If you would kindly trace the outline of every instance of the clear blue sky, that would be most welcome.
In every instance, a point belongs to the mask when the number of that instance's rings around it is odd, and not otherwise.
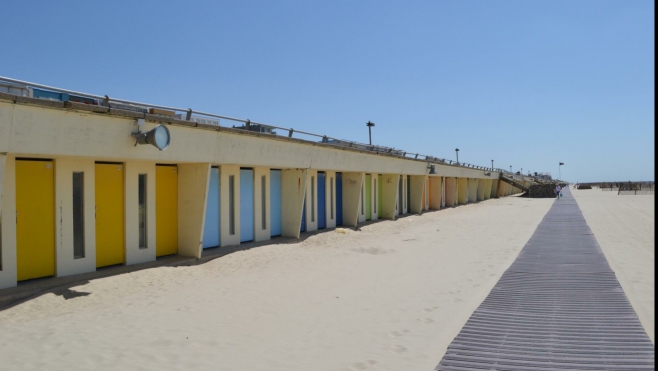
[[[562,177],[570,181],[654,180],[655,87],[654,4],[652,0],[504,1],[473,0],[391,1],[66,1],[24,1],[3,3],[0,75],[69,89],[151,103],[185,107],[364,142],[368,140],[366,121],[374,121],[373,143],[453,159],[457,148],[462,162],[501,167],[558,174],[558,162],[564,162]]]

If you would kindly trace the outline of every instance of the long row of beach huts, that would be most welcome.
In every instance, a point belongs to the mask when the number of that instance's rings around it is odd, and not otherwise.
[[[0,93],[0,288],[12,287],[21,281],[45,277],[76,275],[112,265],[145,263],[167,255],[201,256],[202,250],[270,239],[277,236],[299,237],[300,233],[345,226],[352,227],[369,220],[394,219],[400,215],[444,208],[519,193],[519,189],[501,180],[497,171],[448,164],[432,159],[418,159],[337,145],[328,141],[314,142],[291,137],[220,126],[215,122],[166,114],[161,111],[124,109],[92,102],[67,99],[72,95],[54,91],[44,99],[15,84],[13,90]],[[160,151],[152,145],[137,145],[139,135],[156,132],[161,124],[166,128],[168,149]]]

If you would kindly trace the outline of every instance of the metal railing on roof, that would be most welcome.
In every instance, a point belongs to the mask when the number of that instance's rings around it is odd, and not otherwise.
[[[36,88],[83,97],[90,98],[98,100],[98,104],[102,104],[108,106],[112,103],[118,103],[141,107],[145,109],[152,108],[184,113],[186,121],[192,121],[192,114],[215,118],[228,120],[245,124],[247,131],[251,125],[261,125],[281,130],[288,131],[288,137],[292,137],[295,133],[320,138],[322,143],[333,144],[343,147],[354,148],[378,154],[388,154],[408,158],[417,159],[476,169],[480,169],[485,171],[492,170],[491,167],[481,166],[439,158],[434,156],[410,152],[393,148],[367,144],[351,141],[314,133],[262,123],[254,121],[199,111],[188,108],[175,107],[138,102],[110,97],[107,95],[98,95],[63,89],[41,84],[0,76],[0,81],[23,85],[29,88]],[[496,171],[501,171],[501,169],[496,169]]]

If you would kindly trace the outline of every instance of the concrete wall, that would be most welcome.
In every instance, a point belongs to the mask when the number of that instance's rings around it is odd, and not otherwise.
[[[413,175],[415,176],[410,176],[410,192],[409,209],[411,213],[417,214],[421,214],[423,210],[424,192],[425,183],[427,176],[417,176]]]
[[[221,234],[220,243],[221,247],[233,245],[238,245],[240,242],[240,228],[241,224],[240,200],[240,166],[234,165],[221,165],[219,169],[220,181],[220,236]],[[234,227],[232,232],[230,228],[230,195],[229,184],[232,175],[233,177],[234,186],[233,199],[234,208],[233,213]]]
[[[468,181],[468,202],[471,203],[477,202],[477,193],[478,179],[469,178]]]
[[[289,237],[299,238],[303,206],[306,188],[307,174],[307,169],[283,169],[282,174],[282,236]]]
[[[486,200],[490,199],[491,193],[492,180],[485,180],[484,196],[484,200]]]
[[[95,271],[96,267],[96,242],[95,219],[95,164],[93,160],[87,159],[80,159],[62,158],[55,161],[55,212],[56,248],[56,276],[64,276]],[[73,237],[73,172],[83,172],[84,196],[84,246],[85,256],[81,258],[74,258]],[[152,216],[148,212],[146,216]],[[155,216],[153,213],[153,222]]]
[[[441,191],[442,189],[441,196],[441,208],[445,208],[446,207],[445,198],[446,191],[445,184],[445,177],[442,177],[441,180]]]
[[[399,174],[382,174],[382,219],[395,220],[396,216],[396,202],[398,194]]]
[[[430,180],[428,176],[425,180],[424,195],[424,210],[430,210]]]
[[[122,162],[125,166],[125,264],[134,264],[155,260],[156,248],[155,173],[156,163],[178,164],[178,253],[183,256],[200,257],[201,252],[211,165],[218,165],[220,177],[220,224],[221,246],[240,244],[240,166],[254,169],[254,240],[259,241],[270,239],[270,167],[282,169],[282,236],[299,238],[303,203],[307,198],[307,231],[317,230],[317,170],[326,172],[326,228],[334,228],[336,224],[336,187],[331,185],[337,171],[343,171],[343,223],[347,226],[356,226],[359,220],[365,220],[365,213],[360,213],[359,207],[366,204],[361,193],[367,171],[372,175],[372,220],[378,219],[378,174],[382,174],[382,218],[395,220],[400,178],[402,183],[400,206],[402,213],[412,212],[419,213],[424,209],[444,207],[452,194],[453,204],[463,197],[468,203],[469,192],[458,187],[455,179],[484,179],[483,171],[435,162],[436,175],[430,180],[427,174],[427,161],[408,159],[277,136],[265,135],[233,129],[183,123],[167,123],[172,139],[170,147],[164,152],[147,145],[136,145],[130,134],[137,130],[135,113],[108,114],[91,112],[86,108],[63,108],[64,103],[39,100],[16,104],[6,98],[0,101],[0,223],[0,288],[16,286],[16,273],[15,176],[15,157],[50,158],[55,162],[56,252],[56,276],[62,276],[94,271],[96,263],[95,202],[95,161]],[[85,172],[85,257],[73,259],[72,195],[72,172]],[[139,249],[138,196],[138,174],[147,174],[147,248]],[[228,181],[234,176],[233,210],[234,232],[229,231],[230,208]],[[148,115],[143,131],[156,127],[161,119]],[[261,176],[265,176],[265,199],[262,199]],[[409,175],[411,180],[408,200],[406,179]],[[315,197],[310,194],[312,180],[314,185]],[[266,207],[263,221],[262,204]],[[517,192],[510,187],[505,192]],[[311,212],[315,201],[315,215]]]
[[[359,197],[358,212],[357,222],[362,223],[366,221],[366,210],[365,208],[367,207],[366,200],[366,194],[365,173],[363,174],[363,178],[361,181],[361,185]]]
[[[254,239],[256,241],[270,240],[271,231],[270,198],[270,167],[254,167],[254,224],[255,228]],[[263,192],[262,182],[263,176],[265,180],[265,192]],[[263,219],[263,202],[265,207],[265,213]],[[265,222],[263,225],[263,220],[265,218]],[[263,195],[265,196],[263,200]]]
[[[492,179],[491,182],[491,198],[497,198],[498,196],[498,186],[499,180],[497,179]]]
[[[151,162],[127,162],[125,165],[125,210],[125,264],[129,265],[151,261],[155,260],[156,255],[155,242],[156,238],[155,219],[155,164]],[[146,182],[147,190],[146,204],[147,208],[147,248],[139,248],[139,223],[138,178],[140,174],[146,174],[147,178]]]
[[[17,280],[16,245],[16,218],[11,216],[16,215],[16,209],[15,198],[16,194],[15,189],[15,163],[13,154],[7,154],[5,160],[2,200],[2,218],[0,226],[2,229],[0,235],[1,240],[0,247],[1,248],[0,255],[0,288],[3,288],[16,286]]]
[[[201,256],[206,207],[211,165],[207,164],[182,164],[178,165],[178,207],[179,211],[178,226],[178,239],[179,243],[178,250],[179,255],[199,258]]]
[[[336,213],[337,209],[336,200],[336,173],[333,171],[325,171],[326,193],[326,228],[331,229],[336,228]],[[332,214],[332,209],[333,211],[333,217]]]
[[[34,104],[16,104],[6,100],[0,100],[0,151],[20,155],[38,154],[42,157],[69,156],[83,156],[105,161],[145,160],[161,163],[183,163],[187,162],[237,165],[246,167],[303,168],[349,172],[398,173],[403,169],[405,174],[426,175],[428,161],[401,158],[396,156],[378,155],[328,144],[308,142],[288,138],[284,135],[273,136],[248,132],[243,130],[205,126],[193,127],[185,125],[167,124],[172,139],[168,150],[159,151],[148,145],[135,145],[135,139],[129,135],[137,130],[136,118],[77,110],[45,107],[58,105],[40,100],[34,100]],[[450,165],[438,162],[434,163],[437,175],[478,178],[486,178],[482,170]],[[158,117],[149,115],[142,130],[147,132],[158,125]]]
[[[401,203],[402,207],[402,214],[406,214],[409,212],[408,195],[407,188],[408,186],[407,175],[401,175],[402,181],[402,199]]]
[[[360,215],[361,196],[365,173],[361,172],[343,172],[342,180],[343,180],[342,190],[343,194],[343,225],[353,227],[357,226]]]
[[[457,184],[457,178],[451,177],[445,177],[445,201],[446,207],[452,207],[458,205]]]
[[[441,208],[442,196],[442,177],[430,177],[429,182],[429,208],[432,210],[438,210]]]
[[[486,200],[485,199],[485,194],[486,184],[486,180],[484,179],[478,179],[477,197],[478,201]]]
[[[457,178],[458,186],[458,204],[460,205],[464,205],[468,203],[469,201],[469,194],[468,179],[466,178]]]
[[[378,189],[377,185],[378,179],[378,174],[372,172],[371,177],[370,188],[371,220],[378,220],[377,200],[378,194]],[[365,183],[365,177],[364,179],[364,185]]]
[[[2,212],[2,204],[4,185],[6,162],[7,155],[4,153],[0,153],[0,220],[1,222]],[[0,262],[1,264],[1,251],[0,249]],[[0,264],[0,269],[1,269],[1,265]]]
[[[306,232],[316,231],[318,225],[317,190],[317,170],[308,169],[307,172],[306,191],[305,200],[306,214],[305,212],[306,220]]]

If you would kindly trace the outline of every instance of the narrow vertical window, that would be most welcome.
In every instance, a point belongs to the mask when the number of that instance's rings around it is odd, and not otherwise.
[[[373,192],[375,197],[374,198],[374,213],[377,213],[378,196],[377,191],[378,193],[377,181],[377,177],[374,177],[374,183],[373,181],[374,187],[374,192]]]
[[[72,198],[73,202],[73,236],[74,258],[76,259],[85,257],[84,224],[84,172],[74,172],[72,175],[72,189],[73,193]]]
[[[235,175],[229,175],[229,235],[235,235],[235,201],[234,197]]]
[[[262,229],[265,230],[267,229],[266,218],[266,176],[262,175],[264,176],[261,176],[261,205],[262,217],[261,215],[262,223]]]
[[[334,179],[332,176],[330,179],[330,214],[332,221],[334,218]]]
[[[311,177],[311,222],[315,222],[315,177]]]
[[[147,174],[139,174],[138,179],[138,197],[139,217],[138,215],[139,223],[139,248],[143,249],[147,248],[147,211],[146,207],[147,201]]]

